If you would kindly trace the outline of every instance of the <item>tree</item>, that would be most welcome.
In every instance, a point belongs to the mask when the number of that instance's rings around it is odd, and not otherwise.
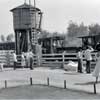
[[[46,31],[47,30],[42,30],[40,36],[40,38],[45,38],[49,36],[50,36],[50,32]]]
[[[93,24],[89,25],[89,34],[92,35],[96,35],[100,34],[100,25],[98,24]]]
[[[6,38],[7,43],[8,42],[12,42],[14,39],[14,35],[13,34],[9,34]]]
[[[2,42],[5,42],[5,38],[4,35],[1,35],[0,37]]]
[[[76,35],[80,36],[89,35],[88,28],[89,27],[85,26],[83,22],[78,26],[78,34]]]
[[[55,37],[61,35],[57,32],[53,32],[52,35],[52,37]]]
[[[78,25],[75,23],[71,21],[70,21],[67,29],[68,31],[67,36],[71,38],[71,37],[75,37],[77,35],[78,31]]]
[[[67,36],[71,38],[75,37],[84,36],[82,35],[87,35],[88,33],[88,28],[89,27],[85,26],[83,22],[82,23],[78,25],[79,24],[72,22],[74,21],[70,21],[67,29],[68,29],[68,34],[67,32],[68,35]]]
[[[67,29],[68,29],[66,40],[66,42],[67,44],[65,45],[70,46],[80,46],[82,44],[80,39],[76,37],[85,36],[83,35],[88,35],[88,27],[83,24],[85,23],[82,23],[78,25],[79,24],[72,22],[74,21],[70,21],[70,22]]]

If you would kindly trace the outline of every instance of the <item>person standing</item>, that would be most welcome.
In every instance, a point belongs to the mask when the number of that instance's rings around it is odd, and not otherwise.
[[[40,66],[41,64],[42,51],[42,48],[40,44],[37,44],[36,47],[36,52],[37,62],[37,66]]]
[[[100,51],[98,54],[97,62],[92,74],[95,78],[96,76],[96,83],[97,83],[100,71]]]
[[[89,73],[90,73],[91,63],[92,58],[91,53],[93,50],[93,48],[89,46],[88,45],[84,53],[86,61],[86,72]]]
[[[13,53],[13,59],[14,71],[16,69],[17,59],[17,57],[15,51]]]
[[[22,68],[24,68],[26,64],[25,63],[25,56],[23,51],[21,57],[21,62]]]
[[[29,67],[29,52],[26,52],[25,55],[25,64],[28,69]]]
[[[77,55],[78,63],[78,65],[77,72],[82,73],[82,59],[83,57],[82,48],[79,48]]]
[[[34,56],[32,51],[30,49],[29,53],[28,57],[29,55],[29,61],[30,65],[29,63],[30,70],[33,70],[33,56]]]

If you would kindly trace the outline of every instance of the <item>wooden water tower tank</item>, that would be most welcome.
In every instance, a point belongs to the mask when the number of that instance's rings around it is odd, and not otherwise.
[[[35,30],[35,35],[40,31],[41,27],[41,25],[42,13],[40,9],[28,4],[24,3],[24,4],[15,8],[10,11],[13,12],[13,24],[15,33],[15,37],[16,41],[15,39],[16,45],[16,52],[17,54],[21,54],[21,52],[27,52],[29,48],[30,49],[32,46],[32,40],[35,40],[32,38],[35,38],[34,33]]]

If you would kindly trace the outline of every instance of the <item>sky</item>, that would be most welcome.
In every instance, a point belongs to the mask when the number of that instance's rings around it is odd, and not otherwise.
[[[89,25],[95,23],[96,23],[100,24],[100,0],[36,0],[36,6],[41,9],[43,13],[42,28],[42,29],[47,30],[51,32],[58,32],[62,33],[67,31],[68,24],[71,19],[74,22],[79,23],[84,22],[85,25]],[[14,33],[13,28],[13,17],[11,12],[9,11],[13,8],[23,4],[25,0],[0,0],[0,34],[4,34],[6,35],[12,33]],[[34,4],[34,0],[31,0],[31,4],[33,5]],[[29,3],[29,0],[26,0],[27,3]]]

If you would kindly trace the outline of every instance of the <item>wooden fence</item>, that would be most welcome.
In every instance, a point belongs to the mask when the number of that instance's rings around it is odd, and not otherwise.
[[[45,66],[49,67],[53,66],[56,67],[54,66],[62,67],[64,63],[65,64],[69,63],[68,62],[68,61],[72,61],[77,62],[77,53],[60,53],[58,54],[42,54],[40,60],[40,64],[41,66]],[[5,50],[1,51],[0,52],[0,62],[5,64],[6,65],[12,65],[13,64],[13,60],[11,52],[12,52],[12,50],[8,51],[9,50],[3,51]],[[92,58],[93,58],[91,63],[94,68],[95,63],[96,65],[97,56],[97,52],[93,52],[95,53],[92,53]],[[37,59],[36,55],[34,55],[34,64],[37,65],[38,65],[38,57]],[[21,61],[21,57],[19,54],[17,57],[19,62],[18,62],[20,65]],[[85,59],[83,55],[83,61],[84,63],[82,64],[85,64]]]
[[[13,61],[12,57],[12,54],[10,53],[14,50],[0,50],[0,63],[3,63],[5,65],[12,65],[12,59]]]
[[[77,53],[62,53],[60,54],[43,54],[41,58],[41,65],[44,66],[51,66],[49,67],[53,66],[57,65],[57,66],[61,67],[65,64],[66,64],[70,61],[78,62],[77,61]],[[92,53],[92,56],[91,67],[94,67],[96,63],[97,59],[97,52],[93,52],[95,53]],[[85,58],[83,54],[83,63],[84,67],[85,65],[86,61],[85,63]]]

